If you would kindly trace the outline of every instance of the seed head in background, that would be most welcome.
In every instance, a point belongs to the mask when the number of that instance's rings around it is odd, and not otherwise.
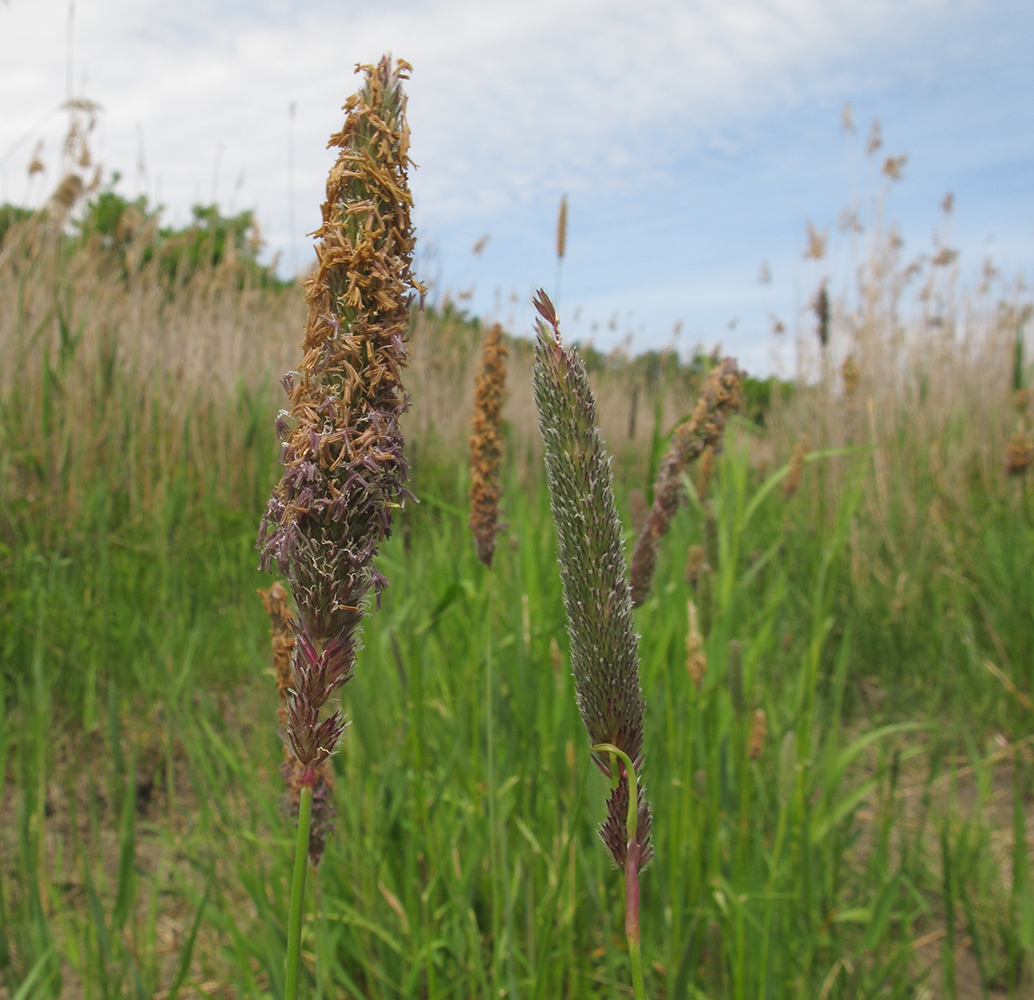
[[[505,388],[507,351],[502,341],[502,327],[495,323],[486,337],[480,368],[476,377],[472,434],[470,440],[471,466],[471,507],[470,526],[474,535],[479,560],[489,568],[492,563],[498,524],[501,489],[499,474],[503,438],[500,433],[501,413]]]
[[[378,595],[387,582],[372,565],[380,543],[390,535],[393,511],[404,503],[407,468],[399,419],[409,404],[402,383],[412,291],[423,291],[411,274],[415,240],[410,217],[412,201],[408,188],[409,138],[402,81],[408,78],[409,64],[384,57],[377,66],[356,67],[366,75],[361,89],[347,101],[345,127],[328,142],[341,151],[328,177],[322,227],[316,232],[317,267],[307,283],[308,316],[301,365],[282,379],[291,407],[277,419],[284,473],[268,504],[257,539],[263,570],[275,563],[288,580],[297,607],[296,640],[292,654],[292,690],[287,707],[285,740],[305,769],[318,767],[333,751],[346,724],[340,710],[321,718],[326,701],[354,672],[361,623],[371,588]]]
[[[619,520],[614,499],[611,470],[598,432],[596,404],[582,358],[562,346],[555,310],[547,295],[540,290],[534,304],[546,323],[539,322],[533,383],[542,436],[568,627],[577,703],[592,745],[611,744],[627,755],[638,775],[643,762],[643,728],[645,705],[639,682],[637,640]],[[607,818],[599,833],[618,865],[624,869],[627,849],[628,778],[622,771],[607,803]],[[639,856],[636,871],[641,870],[653,855],[650,840],[651,815],[642,784],[638,786],[637,840]],[[609,778],[612,774],[609,754],[593,752],[595,763]]]
[[[708,448],[717,449],[722,437],[728,414],[742,408],[741,374],[733,358],[726,358],[709,373],[702,395],[692,417],[674,430],[669,449],[658,470],[654,500],[646,526],[638,538],[633,554],[631,574],[632,599],[635,606],[641,605],[646,598],[656,565],[658,545],[661,537],[666,534],[683,498],[682,475],[686,468]]]

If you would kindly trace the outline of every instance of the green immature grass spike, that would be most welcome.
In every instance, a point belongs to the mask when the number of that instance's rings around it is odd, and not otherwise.
[[[362,625],[371,592],[378,595],[386,583],[373,564],[380,543],[390,535],[394,512],[406,499],[407,465],[399,420],[409,403],[400,377],[409,357],[406,348],[412,291],[422,290],[411,274],[414,241],[408,185],[409,137],[402,84],[411,67],[386,56],[375,66],[360,66],[365,84],[345,103],[345,125],[328,143],[341,151],[328,176],[322,225],[316,234],[316,268],[307,283],[308,316],[300,366],[282,379],[291,404],[276,421],[284,473],[269,502],[257,538],[264,571],[275,562],[289,582],[296,606],[289,688],[283,725],[284,742],[298,762],[298,832],[288,925],[285,1000],[297,1000],[301,962],[301,928],[310,830],[322,837],[333,806],[327,794],[317,799],[317,770],[333,754],[346,726],[344,714],[330,701],[354,673]]]
[[[645,704],[639,682],[638,647],[619,520],[614,499],[610,466],[598,431],[595,399],[581,357],[561,345],[555,309],[546,294],[540,290],[534,304],[546,323],[539,323],[533,384],[542,435],[567,618],[577,702],[592,746],[610,744],[629,757],[637,774],[642,769]],[[625,867],[629,787],[624,768],[612,763],[612,754],[593,751],[593,759],[602,772],[615,781],[600,834],[618,866]],[[649,839],[651,813],[641,785],[638,790],[637,842],[639,853],[637,873],[653,855]]]
[[[257,541],[263,570],[275,563],[288,579],[297,608],[296,642],[292,654],[292,692],[287,704],[286,741],[303,767],[318,767],[333,752],[346,724],[339,710],[326,715],[323,705],[354,673],[360,630],[371,590],[377,595],[386,583],[372,563],[380,543],[390,535],[394,510],[404,503],[408,471],[399,421],[409,402],[400,378],[408,356],[404,341],[408,333],[411,292],[421,289],[411,273],[415,240],[410,219],[412,201],[407,184],[409,134],[402,83],[411,67],[384,57],[377,66],[356,67],[366,73],[363,87],[345,103],[346,124],[328,143],[341,150],[328,178],[322,225],[316,234],[317,267],[307,283],[308,318],[300,367],[282,379],[291,407],[276,420],[285,471],[269,502]]]

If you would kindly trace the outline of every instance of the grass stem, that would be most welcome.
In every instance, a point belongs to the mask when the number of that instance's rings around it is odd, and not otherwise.
[[[629,756],[612,744],[603,743],[591,746],[594,753],[610,753],[614,763],[620,759],[628,775],[629,787],[627,824],[627,848],[624,867],[626,908],[625,927],[631,965],[634,997],[638,1000],[645,1000],[646,996],[642,965],[639,919],[639,893],[638,870],[640,851],[637,836],[638,814],[638,784],[634,766]]]
[[[297,1000],[300,962],[302,914],[308,861],[310,823],[315,779],[314,769],[309,765],[303,777],[300,794],[297,836],[289,913],[285,991],[285,1000]]]

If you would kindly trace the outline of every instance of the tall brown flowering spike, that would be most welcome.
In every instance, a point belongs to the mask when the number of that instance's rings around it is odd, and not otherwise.
[[[500,432],[501,412],[505,386],[507,350],[502,342],[502,328],[496,323],[489,331],[485,342],[480,369],[476,377],[472,435],[470,439],[471,463],[471,509],[470,526],[473,532],[479,560],[487,566],[491,567],[498,528],[499,502],[501,494],[499,470],[502,447],[502,437]]]
[[[611,744],[628,755],[638,776],[643,762],[643,727],[645,704],[639,683],[637,643],[619,520],[614,499],[611,470],[598,432],[596,404],[581,357],[562,346],[555,311],[547,295],[540,289],[534,304],[547,324],[539,323],[533,383],[557,538],[557,552],[563,588],[577,703],[592,745]],[[619,866],[625,866],[629,783],[623,769],[607,803],[607,817],[599,833]],[[638,872],[653,855],[649,840],[651,816],[643,788],[639,783],[636,842],[639,848]],[[607,777],[612,776],[610,754],[592,753],[596,764]]]
[[[271,622],[271,642],[275,680],[279,695],[277,718],[282,731],[286,725],[288,716],[287,705],[292,688],[291,660],[295,644],[295,619],[289,608],[287,589],[278,581],[266,590],[258,591]],[[333,804],[333,772],[329,759],[315,769],[308,853],[313,868],[318,867],[324,853],[327,837],[332,833],[336,811]],[[280,801],[282,811],[297,821],[301,790],[305,768],[285,744],[280,769],[285,785],[285,791]]]
[[[308,317],[300,366],[282,379],[291,404],[277,419],[284,473],[267,506],[258,537],[262,568],[268,570],[274,561],[289,581],[297,608],[296,641],[292,655],[292,693],[287,706],[286,741],[308,773],[331,755],[346,725],[341,711],[323,712],[329,697],[354,674],[360,628],[371,588],[378,595],[387,582],[372,565],[380,543],[390,535],[393,511],[405,502],[407,470],[399,419],[409,403],[401,381],[412,291],[423,291],[412,276],[413,232],[408,184],[409,138],[402,85],[411,67],[384,57],[377,66],[360,66],[366,82],[343,106],[347,114],[343,129],[328,142],[341,151],[329,175],[322,224],[316,234],[317,267],[307,283]]]
[[[686,468],[709,447],[716,448],[720,442],[728,415],[742,406],[740,374],[734,359],[728,357],[710,371],[703,393],[691,418],[675,429],[669,449],[661,464],[655,486],[655,497],[647,524],[638,539],[633,553],[631,575],[632,600],[635,606],[641,605],[646,598],[655,568],[659,541],[667,532],[684,495],[681,477]]]
[[[1018,432],[1012,435],[1007,442],[1006,455],[1006,471],[1008,475],[1016,477],[1023,475],[1034,463],[1034,443],[1028,433]]]

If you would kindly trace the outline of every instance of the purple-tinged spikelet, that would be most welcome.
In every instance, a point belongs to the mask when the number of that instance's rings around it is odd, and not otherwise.
[[[407,185],[409,136],[402,83],[411,67],[384,57],[377,66],[357,67],[366,74],[365,84],[345,105],[346,123],[328,144],[341,150],[328,178],[322,225],[317,232],[317,267],[307,283],[308,317],[301,364],[283,380],[290,399],[289,413],[278,420],[284,473],[268,505],[257,539],[263,570],[276,563],[289,582],[297,608],[296,640],[292,655],[292,690],[287,707],[285,739],[308,774],[332,753],[346,723],[340,711],[324,712],[327,701],[354,673],[360,628],[371,589],[377,594],[387,583],[372,565],[380,543],[390,535],[393,511],[405,502],[407,470],[399,419],[409,404],[401,380],[412,290],[421,290],[411,271],[415,242],[410,217],[412,201]]]
[[[296,642],[296,621],[288,605],[288,593],[282,583],[276,582],[268,589],[258,591],[272,624],[271,635],[274,674],[279,696],[277,719],[282,731],[286,728],[288,714],[287,706],[293,683],[291,661]],[[336,812],[333,802],[334,774],[330,760],[315,768],[308,854],[313,868],[318,867],[323,855],[327,839],[333,829]],[[280,771],[284,780],[285,790],[280,800],[281,811],[297,821],[302,783],[306,769],[288,747],[284,746]]]
[[[597,424],[596,404],[582,358],[561,344],[555,311],[547,295],[540,290],[534,304],[548,325],[539,323],[533,380],[555,527],[578,706],[592,745],[612,744],[627,755],[639,775],[643,760],[643,726],[645,707],[638,674],[638,649],[619,519],[615,505],[609,459],[605,455]],[[624,867],[627,848],[628,779],[623,769],[607,803],[607,817],[599,833],[619,866]],[[636,839],[639,849],[638,871],[650,860],[650,810],[640,782]],[[604,774],[612,776],[610,754],[594,752],[593,759]]]

